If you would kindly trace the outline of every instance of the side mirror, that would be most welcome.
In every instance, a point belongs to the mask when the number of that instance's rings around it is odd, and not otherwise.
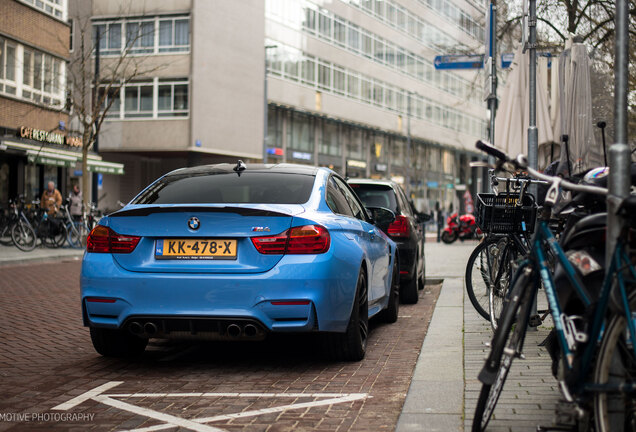
[[[390,224],[395,221],[396,217],[394,213],[390,210],[382,207],[368,207],[366,208],[372,219],[371,223],[386,232]]]

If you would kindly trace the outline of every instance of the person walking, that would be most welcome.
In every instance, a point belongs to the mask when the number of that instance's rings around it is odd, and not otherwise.
[[[441,240],[441,232],[443,227],[444,221],[444,216],[439,202],[436,202],[435,211],[436,211],[437,229],[437,242],[439,243]]]
[[[82,216],[82,192],[81,192],[78,184],[75,184],[69,197],[70,205],[70,213],[74,221],[79,221]]]
[[[62,203],[62,196],[58,189],[55,188],[55,184],[53,181],[49,181],[47,187],[42,196],[40,203],[41,207],[46,210],[49,217],[54,217],[60,207]]]

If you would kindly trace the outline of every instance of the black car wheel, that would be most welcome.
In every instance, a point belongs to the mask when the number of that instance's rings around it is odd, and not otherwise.
[[[381,313],[381,318],[384,322],[391,323],[395,323],[398,319],[400,299],[399,268],[396,258],[393,268],[393,273],[390,292],[388,305],[386,309]]]
[[[417,273],[417,265],[416,267],[412,279],[402,284],[400,288],[400,299],[402,303],[409,304],[414,304],[418,302],[419,292],[420,278]]]
[[[345,333],[327,333],[325,336],[325,347],[327,352],[330,357],[336,360],[347,361],[359,361],[363,359],[366,353],[368,333],[368,289],[365,270],[361,269],[359,274],[355,298],[348,325]]]
[[[129,357],[141,354],[145,349],[149,339],[140,338],[129,333],[123,330],[111,329],[107,329],[91,327],[90,330],[91,340],[96,351],[100,354],[106,357]]]

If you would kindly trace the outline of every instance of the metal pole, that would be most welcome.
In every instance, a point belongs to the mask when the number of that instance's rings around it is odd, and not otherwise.
[[[630,192],[630,170],[631,156],[627,140],[628,64],[629,26],[628,0],[616,0],[616,9],[615,26],[616,30],[615,45],[615,135],[616,143],[611,146],[609,151],[610,161],[609,188],[607,222],[608,231],[606,253],[606,269],[609,267],[617,239],[621,232],[622,227],[621,220],[615,214],[622,199],[628,196]]]
[[[538,132],[536,122],[536,86],[537,82],[536,73],[536,53],[537,41],[536,24],[537,20],[536,15],[536,0],[529,0],[529,17],[528,21],[529,33],[529,39],[528,43],[529,53],[529,117],[528,140],[528,154],[529,166],[534,169],[537,169],[538,155]],[[532,193],[536,194],[536,187],[532,185]]]
[[[99,26],[96,26],[96,37],[95,60],[93,100],[93,110],[102,109],[99,107],[95,107],[99,96],[99,86],[100,78],[99,80],[100,64],[100,36]],[[97,208],[99,198],[98,197],[98,178],[99,174],[95,172],[92,176],[91,198]],[[97,122],[96,120],[94,126],[95,134],[93,148],[94,152],[98,155],[99,149],[98,143],[99,137],[97,131]],[[88,173],[82,173],[82,175],[88,175]]]
[[[263,100],[264,106],[264,111],[263,115],[264,123],[263,148],[263,163],[266,164],[267,162],[267,147],[268,125],[268,94],[267,90],[268,86],[267,81],[267,75],[268,67],[267,52],[268,46],[265,46],[264,50],[265,54],[264,63],[264,96]]]
[[[495,141],[495,124],[497,105],[497,69],[496,28],[496,10],[497,12],[496,0],[491,0],[490,5],[491,10],[490,17],[489,51],[491,64],[490,70],[491,70],[490,80],[491,87],[490,94],[488,98],[488,103],[490,114],[490,134],[489,139],[490,143],[494,145]]]
[[[538,159],[538,132],[536,124],[536,62],[536,53],[537,41],[536,24],[537,20],[536,15],[536,0],[529,0],[529,15],[528,19],[529,35],[528,43],[529,53],[529,116],[528,139],[528,156],[529,166],[534,169],[537,169]],[[537,301],[535,297],[530,315],[537,315]],[[536,185],[530,185],[530,192],[533,196],[537,197],[537,189]],[[529,328],[536,330],[536,327]]]
[[[495,126],[497,106],[497,60],[496,36],[497,38],[496,15],[497,9],[496,0],[491,0],[489,8],[490,12],[489,17],[489,30],[487,52],[487,56],[490,60],[490,90],[487,101],[490,114],[489,136],[489,140],[492,145],[495,145]],[[494,165],[496,161],[493,156],[489,156],[488,159],[489,164]],[[492,192],[492,185],[488,182],[487,186],[488,192]]]
[[[407,151],[406,160],[406,165],[405,169],[406,179],[405,191],[410,200],[410,171],[411,141],[411,98],[412,92],[409,91],[407,94],[407,144],[406,153]]]

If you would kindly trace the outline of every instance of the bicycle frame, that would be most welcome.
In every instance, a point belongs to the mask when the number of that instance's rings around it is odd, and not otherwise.
[[[538,271],[545,290],[562,354],[569,372],[574,371],[574,350],[577,339],[577,329],[568,322],[568,318],[562,311],[558,298],[552,274],[549,269],[543,245],[547,245],[563,268],[576,293],[586,308],[591,307],[593,301],[581,281],[545,220],[540,220],[538,228],[533,240],[530,258],[530,265]],[[622,271],[628,267],[632,276],[636,280],[636,272],[631,265],[620,240],[614,252],[610,267],[606,272],[598,299],[594,308],[594,313],[591,327],[583,353],[581,365],[576,374],[575,379],[570,381],[578,384],[572,389],[577,393],[584,391],[611,391],[636,392],[636,382],[629,385],[606,385],[600,386],[587,383],[587,376],[594,363],[594,355],[597,349],[597,342],[601,338],[612,292],[614,277],[616,279],[629,331],[633,351],[636,359],[636,315],[633,316],[629,306],[628,296]]]

